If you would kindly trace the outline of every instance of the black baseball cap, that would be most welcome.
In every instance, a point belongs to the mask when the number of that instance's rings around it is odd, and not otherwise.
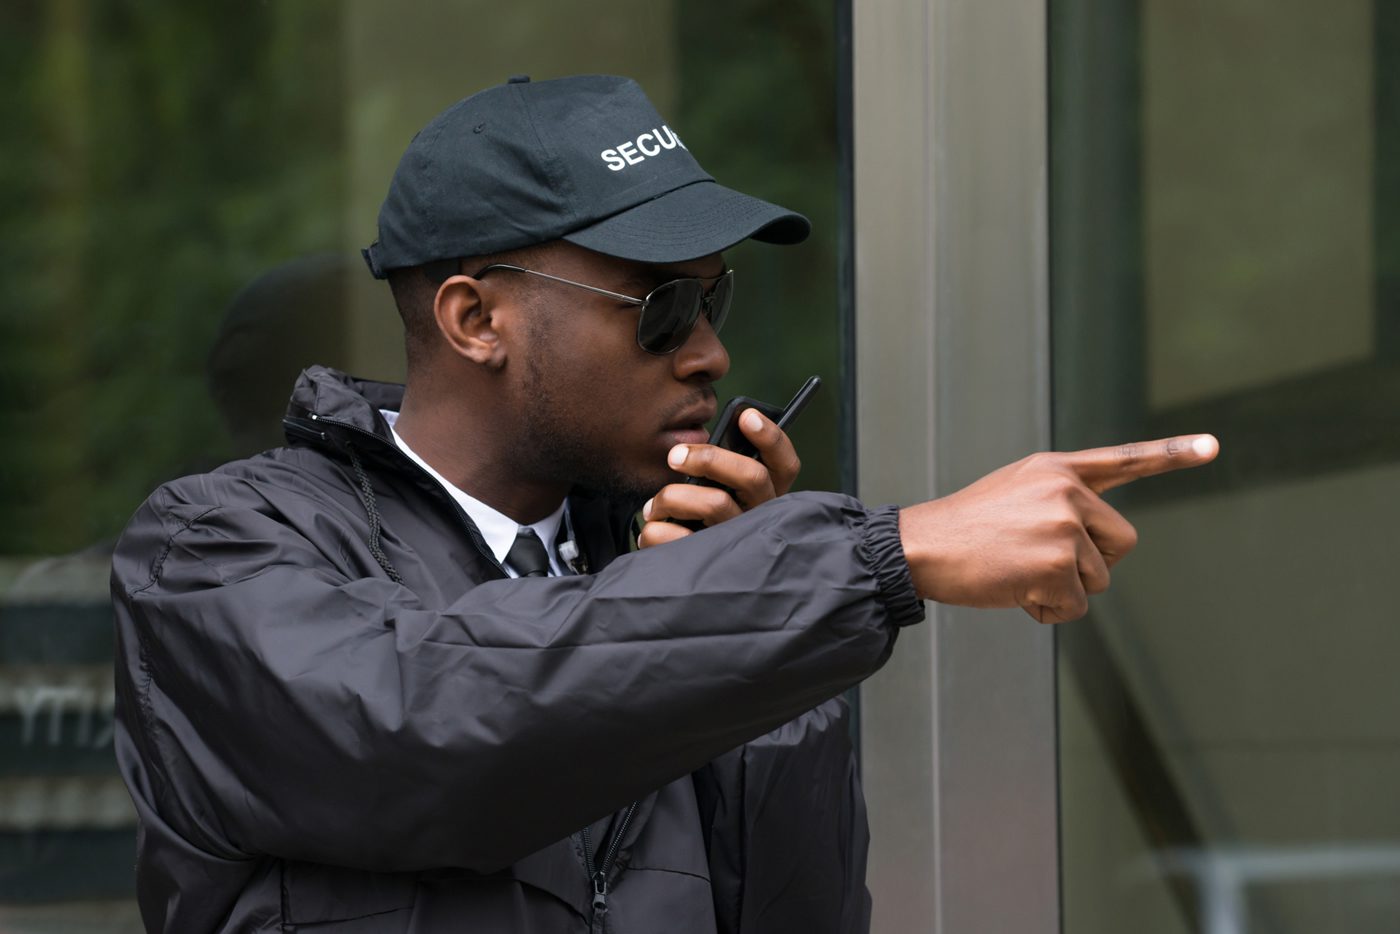
[[[413,138],[399,163],[379,215],[377,241],[362,252],[374,277],[383,279],[393,269],[464,256],[493,254],[562,238],[597,252],[643,262],[679,262],[718,252],[749,238],[780,244],[800,243],[811,232],[809,220],[797,213],[719,185],[699,165],[676,130],[663,121],[638,85],[629,78],[593,75],[534,82],[521,75],[462,100],[436,117]]]

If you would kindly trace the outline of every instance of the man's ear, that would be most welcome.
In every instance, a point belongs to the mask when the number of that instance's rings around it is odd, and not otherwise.
[[[450,348],[461,357],[475,363],[494,368],[505,365],[505,350],[496,326],[494,300],[491,290],[482,282],[464,275],[457,275],[449,278],[440,286],[435,298],[434,312],[438,328]]]

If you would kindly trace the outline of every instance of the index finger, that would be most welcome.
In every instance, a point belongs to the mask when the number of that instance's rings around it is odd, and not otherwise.
[[[1066,463],[1095,493],[1101,493],[1140,478],[1203,465],[1213,460],[1219,452],[1219,442],[1212,434],[1191,435],[1070,452],[1063,455]]]
[[[781,495],[787,492],[800,472],[801,462],[789,437],[770,419],[757,409],[749,408],[742,415],[740,421],[741,430],[758,451],[762,462],[768,468],[776,494]]]

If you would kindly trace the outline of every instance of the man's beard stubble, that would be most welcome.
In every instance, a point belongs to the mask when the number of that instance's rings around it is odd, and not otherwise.
[[[565,414],[569,408],[562,402],[540,364],[550,340],[547,325],[541,323],[532,327],[531,344],[536,351],[524,360],[524,386],[531,403],[524,407],[524,440],[517,450],[517,466],[525,475],[553,480],[609,499],[638,505],[657,492],[657,485],[627,474],[619,468],[617,456],[604,439],[588,439]]]

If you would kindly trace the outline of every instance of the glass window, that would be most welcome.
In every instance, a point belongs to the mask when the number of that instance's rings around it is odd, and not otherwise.
[[[135,817],[112,760],[111,630],[106,574],[112,542],[135,507],[160,481],[281,443],[280,415],[296,372],[316,361],[382,380],[401,376],[400,326],[386,287],[365,272],[357,251],[374,237],[376,214],[397,159],[416,128],[458,98],[520,72],[542,79],[582,71],[636,76],[706,168],[722,182],[808,213],[816,232],[801,248],[742,245],[728,257],[737,274],[736,302],[726,334],[735,366],[720,390],[782,402],[814,371],[829,381],[795,429],[807,487],[836,488],[840,484],[839,419],[843,389],[838,340],[838,175],[836,11],[828,0],[795,0],[776,9],[732,0],[617,0],[588,4],[428,0],[390,5],[366,0],[111,4],[72,0],[26,0],[0,6],[0,113],[7,129],[0,150],[0,241],[7,272],[0,280],[1,512],[7,519],[0,566],[0,929],[25,932],[138,930],[131,892]]]
[[[1051,5],[1053,370],[1055,446],[1072,448],[1197,431],[1217,432],[1224,452],[1212,467],[1128,486],[1112,496],[1143,535],[1138,553],[1114,572],[1114,590],[1094,602],[1090,620],[1058,630],[1064,928],[1067,932],[1362,932],[1392,930],[1400,913],[1400,769],[1400,684],[1393,670],[1400,640],[1385,582],[1393,571],[1400,506],[1400,359],[1397,355],[1397,263],[1400,229],[1400,18],[1393,4],[1346,0],[1323,5],[1296,0],[1141,0],[1110,4],[1059,0]]]

